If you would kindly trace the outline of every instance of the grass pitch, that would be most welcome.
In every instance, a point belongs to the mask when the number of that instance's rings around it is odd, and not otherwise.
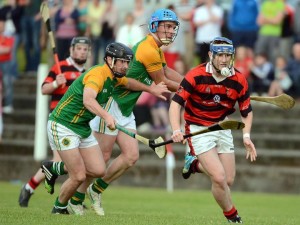
[[[41,184],[32,197],[28,208],[20,208],[18,204],[18,198],[21,186],[20,184],[14,184],[6,182],[0,182],[0,194],[1,198],[0,209],[0,224],[3,225],[50,225],[54,224],[65,225],[69,224],[108,225],[205,225],[211,225],[228,224],[219,208],[213,198],[210,192],[199,190],[176,190],[172,193],[168,193],[163,189],[138,188],[110,186],[103,195],[103,204],[106,215],[102,217],[97,216],[90,208],[88,198],[86,201],[88,208],[85,215],[81,217],[72,215],[53,215],[50,213],[55,199],[58,194],[59,186],[57,186],[54,195],[49,195],[45,190]],[[300,220],[299,212],[300,206],[300,195],[244,193],[233,192],[233,199],[245,224],[252,225],[300,225]]]

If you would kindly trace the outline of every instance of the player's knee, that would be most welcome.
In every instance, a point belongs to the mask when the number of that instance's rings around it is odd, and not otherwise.
[[[72,176],[69,177],[75,182],[79,184],[80,184],[85,181],[86,177],[86,175],[85,171],[81,171],[76,173]]]
[[[139,152],[135,152],[135,153],[128,154],[125,156],[127,165],[129,166],[127,167],[131,167],[136,163],[139,158]]]
[[[224,173],[218,173],[220,174],[216,174],[212,176],[212,181],[216,184],[220,186],[222,186],[227,183],[226,177]]]

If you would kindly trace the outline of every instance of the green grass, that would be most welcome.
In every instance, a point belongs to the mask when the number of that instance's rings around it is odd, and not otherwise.
[[[80,217],[72,215],[51,215],[51,210],[55,199],[58,193],[59,186],[56,187],[56,193],[52,196],[47,193],[42,186],[38,188],[32,197],[28,208],[20,208],[18,205],[18,197],[21,185],[4,182],[0,182],[0,194],[1,198],[0,209],[0,225],[6,225],[10,224],[17,225],[21,224],[40,225],[58,224],[61,225],[69,224],[108,225],[191,225],[195,224],[200,225],[211,225],[228,224],[214,200],[210,192],[199,190],[176,190],[172,193],[168,193],[163,189],[138,188],[126,187],[118,187],[111,185],[104,194],[103,202],[106,215],[103,217],[96,216],[90,207],[84,216]],[[241,193],[233,192],[233,199],[245,224],[252,225],[296,225],[300,224],[299,210],[300,208],[300,195],[265,194],[251,193]],[[86,202],[89,208],[89,199]]]

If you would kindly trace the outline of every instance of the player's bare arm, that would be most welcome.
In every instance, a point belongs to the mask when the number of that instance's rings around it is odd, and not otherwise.
[[[181,83],[181,82],[183,79],[183,75],[178,73],[178,72],[167,66],[164,67],[165,76],[169,79],[175,82],[180,83]]]
[[[86,108],[91,112],[96,115],[103,118],[104,119],[107,126],[108,127],[113,130],[114,128],[115,130],[115,124],[116,122],[114,118],[106,111],[99,105],[96,99],[97,93],[94,89],[87,87],[85,89],[84,87],[83,98],[83,103]]]
[[[245,124],[245,128],[243,130],[243,140],[246,151],[246,159],[250,158],[251,163],[252,162],[256,160],[257,155],[255,147],[252,141],[251,140],[250,135],[252,123],[253,117],[253,113],[251,112],[249,113],[248,113],[247,117],[243,117],[241,118],[243,123]]]
[[[169,118],[173,133],[172,136],[171,136],[174,142],[180,142],[184,140],[182,130],[181,132],[180,121],[181,115],[180,117],[181,104],[180,106],[177,102],[173,101],[172,100],[169,109]]]
[[[155,96],[164,100],[166,100],[166,97],[163,95],[169,93],[171,93],[170,92],[165,84],[162,82],[156,85],[155,84],[150,86],[144,84],[134,79],[128,78],[128,82],[126,86],[126,88],[134,91],[145,91],[150,93]]]
[[[179,83],[171,80],[166,77],[165,74],[164,70],[162,67],[161,69],[153,72],[149,72],[149,74],[155,83],[156,84],[160,84],[158,83],[163,82],[167,87],[170,91],[175,92],[176,92],[179,87]]]
[[[54,82],[49,83],[45,83],[42,87],[42,94],[45,95],[49,95],[53,93],[57,88],[64,84],[66,84],[66,79],[64,75],[65,74],[60,74],[56,76],[56,80],[52,81]]]

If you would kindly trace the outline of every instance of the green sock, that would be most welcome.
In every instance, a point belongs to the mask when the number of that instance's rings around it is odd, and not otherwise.
[[[81,193],[77,191],[76,192],[72,197],[70,201],[71,201],[71,204],[75,205],[82,204],[85,198],[85,193]]]
[[[60,161],[61,162],[53,162],[53,164],[51,168],[51,172],[52,172],[57,175],[62,175],[67,174],[64,169],[64,162]]]
[[[68,202],[64,204],[59,202],[58,198],[57,196],[54,206],[61,208],[63,208],[67,207]]]
[[[97,178],[92,186],[93,191],[94,191],[99,194],[100,193],[101,193],[110,185],[104,181],[100,178],[98,178],[98,180]]]

